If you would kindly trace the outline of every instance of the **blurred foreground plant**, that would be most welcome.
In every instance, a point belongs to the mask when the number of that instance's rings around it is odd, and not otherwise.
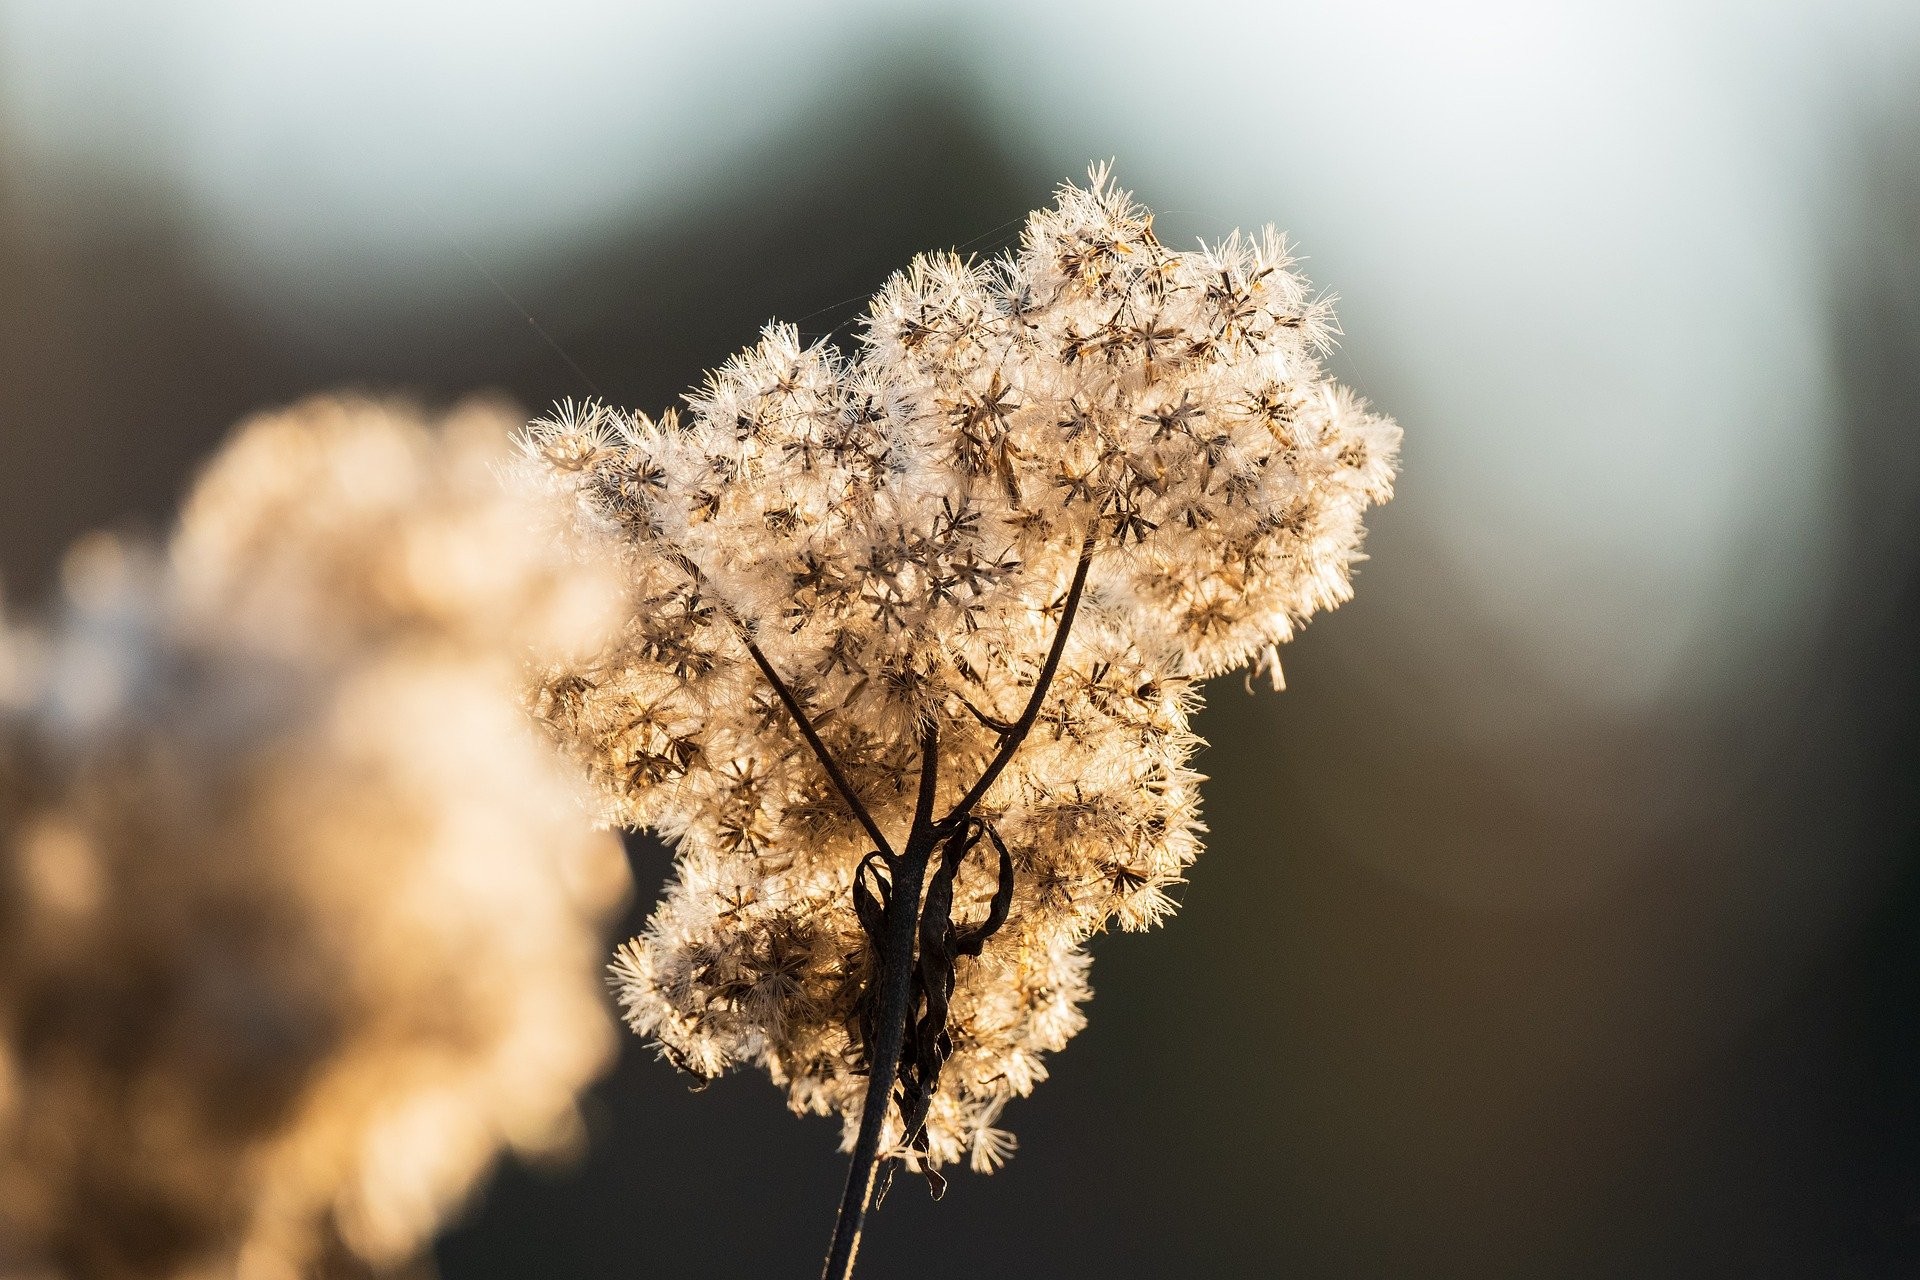
[[[497,474],[507,432],[502,410],[474,405],[433,426],[397,405],[320,399],[245,426],[200,482],[165,559],[101,538],[70,555],[66,612],[53,632],[0,631],[0,1276],[273,1278],[387,1268],[413,1255],[504,1148],[538,1152],[578,1140],[574,1095],[607,1063],[612,1045],[599,997],[600,930],[628,887],[613,837],[594,833],[567,771],[524,720],[525,654],[546,662],[598,644],[604,606],[619,590],[535,527],[543,507]]]
[[[1161,245],[1146,213],[1099,172],[1029,220],[1019,252],[988,262],[926,256],[882,287],[852,358],[775,326],[690,398],[687,418],[568,408],[523,435],[531,469],[574,500],[581,530],[624,575],[634,606],[616,643],[591,662],[558,666],[539,692],[538,711],[598,779],[609,819],[654,829],[677,846],[677,876],[643,936],[622,948],[615,969],[629,1022],[682,1068],[709,1077],[742,1060],[763,1065],[800,1111],[839,1112],[853,1158],[826,1274],[850,1273],[864,1217],[894,1160],[928,1173],[960,1158],[990,1170],[1013,1145],[995,1125],[1005,1103],[1045,1077],[1043,1058],[1081,1027],[1089,935],[1156,923],[1200,845],[1190,718],[1201,680],[1252,664],[1279,682],[1277,647],[1310,615],[1346,599],[1365,508],[1389,497],[1400,431],[1327,378],[1319,363],[1334,327],[1273,232],[1184,253]]]

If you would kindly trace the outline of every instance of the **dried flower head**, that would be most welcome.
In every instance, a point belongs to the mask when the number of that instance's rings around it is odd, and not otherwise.
[[[987,261],[925,256],[884,284],[851,357],[778,326],[711,376],[680,417],[567,407],[522,436],[530,467],[577,500],[580,524],[620,565],[636,602],[618,641],[591,663],[558,665],[541,686],[538,711],[598,779],[609,819],[655,829],[677,847],[677,875],[644,935],[620,949],[614,970],[629,1022],[684,1068],[709,1076],[737,1062],[759,1063],[788,1091],[795,1110],[842,1114],[851,1146],[897,1066],[901,1088],[885,1122],[884,1149],[917,1167],[997,1165],[1012,1144],[995,1126],[1004,1104],[1045,1077],[1044,1057],[1081,1027],[1090,934],[1158,923],[1200,846],[1190,719],[1201,680],[1253,664],[1278,679],[1276,648],[1309,616],[1346,599],[1367,506],[1389,498],[1399,433],[1321,369],[1334,324],[1272,231],[1182,253],[1162,245],[1146,212],[1099,171],[1030,219],[1017,253]],[[888,1040],[889,938],[904,938],[913,1027]]]
[[[106,539],[83,544],[69,560],[68,608],[55,633],[0,644],[0,886],[0,1272],[85,1277],[287,1277],[400,1262],[420,1246],[504,1148],[541,1152],[576,1139],[575,1095],[609,1060],[611,1032],[598,981],[602,928],[628,886],[613,838],[594,833],[569,771],[524,719],[523,646],[544,662],[595,642],[567,582],[582,575],[528,529],[536,509],[502,489],[494,472],[507,438],[499,410],[469,409],[438,429],[397,405],[320,399],[246,426],[200,482],[166,564]]]
[[[511,664],[593,650],[617,616],[618,587],[609,568],[585,565],[566,539],[565,517],[533,487],[517,482],[506,425],[520,420],[507,405],[472,399],[433,422],[402,402],[321,395],[244,424],[200,479],[185,504],[170,556],[182,607],[276,655],[311,664],[358,660],[379,645],[430,641]]]

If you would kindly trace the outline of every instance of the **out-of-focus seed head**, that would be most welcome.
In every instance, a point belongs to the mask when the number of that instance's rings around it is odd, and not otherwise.
[[[417,1251],[503,1150],[552,1151],[579,1140],[574,1095],[606,1065],[613,1045],[598,980],[602,928],[628,888],[617,842],[593,829],[572,775],[524,717],[523,673],[597,643],[592,617],[619,588],[554,548],[534,503],[497,482],[506,431],[501,411],[472,407],[437,425],[398,405],[320,399],[246,425],[205,475],[165,556],[94,538],[70,556],[65,610],[48,633],[0,632],[0,1273],[109,1278],[318,1275],[332,1258],[384,1268]]]

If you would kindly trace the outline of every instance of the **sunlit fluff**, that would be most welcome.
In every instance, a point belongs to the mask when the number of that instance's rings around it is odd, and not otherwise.
[[[938,737],[937,816],[959,802],[999,748],[1035,685],[1084,558],[1085,593],[1035,728],[974,809],[975,833],[1008,849],[1012,909],[979,956],[955,959],[945,1042],[923,1037],[917,1080],[939,1079],[921,1135],[890,1119],[891,1149],[915,1165],[996,1165],[1011,1145],[994,1121],[1081,1025],[1090,934],[1157,923],[1200,846],[1190,716],[1200,680],[1253,664],[1278,682],[1277,647],[1310,615],[1346,600],[1367,506],[1389,498],[1399,432],[1321,370],[1334,323],[1272,231],[1182,253],[1160,244],[1147,213],[1099,172],[1029,220],[1017,253],[987,261],[925,256],[883,285],[851,357],[776,325],[690,396],[685,416],[570,407],[524,433],[530,468],[576,499],[580,525],[619,563],[636,602],[619,641],[595,661],[558,668],[540,689],[539,712],[599,780],[608,819],[655,829],[677,848],[677,875],[643,935],[620,949],[614,972],[629,1022],[681,1066],[707,1076],[744,1061],[765,1067],[798,1110],[840,1113],[852,1143],[866,1085],[862,1021],[873,960],[854,891],[856,870],[874,847],[759,665],[760,656],[790,690],[882,833],[897,843],[912,821],[924,738]],[[952,881],[955,934],[990,919],[1002,876],[985,841]]]
[[[596,639],[578,571],[545,535],[528,538],[539,509],[498,482],[507,429],[498,409],[471,408],[441,427],[395,405],[322,399],[247,425],[200,481],[165,562],[99,538],[69,556],[67,607],[51,634],[10,633],[0,662],[0,1274],[284,1279],[352,1262],[386,1267],[417,1250],[503,1149],[546,1152],[576,1140],[575,1095],[608,1061],[613,1027],[601,1004],[602,926],[628,886],[617,844],[593,830],[567,770],[524,719],[524,652],[544,661]]]

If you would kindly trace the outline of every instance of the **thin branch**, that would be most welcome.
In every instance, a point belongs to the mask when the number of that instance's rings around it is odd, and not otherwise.
[[[962,824],[1009,763],[1036,722],[1063,654],[1087,578],[1095,543],[1095,533],[1090,530],[1084,542],[1052,644],[1026,706],[1018,720],[1003,734],[1000,748],[974,785],[937,826],[944,833]]]
[[[1011,733],[1013,726],[1012,722],[996,718],[982,711],[963,695],[956,694],[956,696],[966,710],[970,712],[981,724],[1001,736]]]
[[[722,594],[714,590],[704,571],[683,551],[670,552],[669,559],[701,589],[712,592],[753,660],[774,690],[855,817],[890,864],[896,862],[896,855],[835,759],[830,754],[815,727],[791,690],[781,678],[756,643],[748,626]]]
[[[839,765],[830,753],[795,696],[778,674],[745,627],[740,625],[739,634],[749,654],[771,685],[851,811],[889,863],[896,861],[897,856]]]

